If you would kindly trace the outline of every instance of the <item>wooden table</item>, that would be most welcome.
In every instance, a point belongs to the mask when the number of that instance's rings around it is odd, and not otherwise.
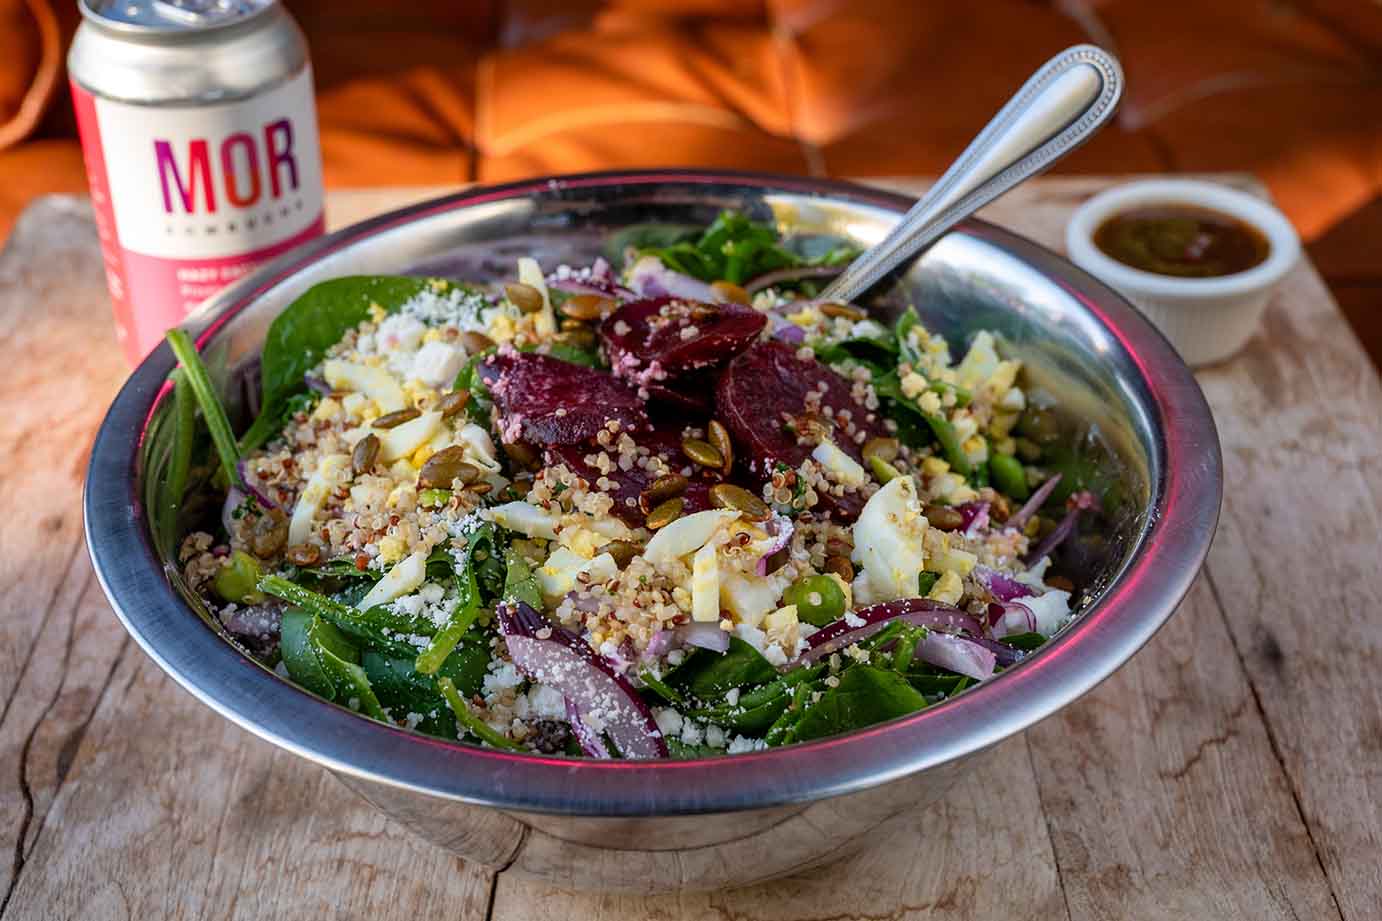
[[[1285,281],[1246,352],[1199,375],[1221,429],[1227,478],[1223,515],[1207,567],[1174,620],[1131,663],[1082,701],[999,747],[940,805],[917,813],[904,835],[823,872],[746,890],[645,899],[568,893],[466,864],[410,836],[316,768],[239,730],[182,692],[127,639],[95,582],[82,541],[79,499],[88,444],[125,371],[116,348],[89,208],[76,198],[49,198],[30,207],[0,259],[0,448],[8,459],[0,476],[0,607],[0,846],[13,856],[0,871],[3,919],[344,917],[418,919],[895,919],[1374,919],[1382,917],[1382,576],[1378,543],[1382,512],[1382,387],[1313,267],[1303,263]],[[1038,181],[992,209],[990,216],[1055,247],[1071,209],[1105,180]],[[419,195],[415,190],[336,195],[330,203],[335,224]]]

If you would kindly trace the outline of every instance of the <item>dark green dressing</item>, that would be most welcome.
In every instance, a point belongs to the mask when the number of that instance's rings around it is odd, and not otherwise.
[[[1243,272],[1264,262],[1271,248],[1264,234],[1256,228],[1230,216],[1207,209],[1168,204],[1146,206],[1114,215],[1103,222],[1095,231],[1094,242],[1101,251],[1121,263],[1145,271],[1168,276],[1191,278],[1219,277]]]

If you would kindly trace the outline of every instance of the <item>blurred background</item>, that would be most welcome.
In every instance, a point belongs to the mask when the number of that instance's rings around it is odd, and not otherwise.
[[[1065,45],[1091,40],[1121,55],[1129,90],[1117,123],[1059,165],[1060,172],[1095,174],[1249,171],[1263,178],[1298,230],[1376,362],[1382,358],[1382,1],[1362,0],[608,0],[416,0],[406,4],[347,0],[288,0],[287,5],[307,33],[316,73],[327,187],[428,185],[502,181],[549,173],[621,167],[695,165],[857,178],[937,174],[1036,66]],[[85,193],[86,183],[62,63],[79,17],[73,0],[0,0],[0,240],[31,197],[50,192]]]

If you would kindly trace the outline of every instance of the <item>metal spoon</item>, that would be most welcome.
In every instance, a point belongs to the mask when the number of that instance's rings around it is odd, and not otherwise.
[[[820,293],[820,299],[852,302],[907,259],[912,258],[968,216],[1024,180],[1044,170],[1093,135],[1113,115],[1123,90],[1123,74],[1115,57],[1092,45],[1077,45],[1062,52],[1040,68],[990,122],[930,190],[911,208],[886,238],[860,255]]]

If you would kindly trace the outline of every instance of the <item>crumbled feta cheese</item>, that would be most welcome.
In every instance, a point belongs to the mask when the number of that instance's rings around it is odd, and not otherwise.
[[[436,388],[450,385],[455,379],[465,362],[465,353],[461,347],[433,340],[423,345],[412,359],[410,377]]]

